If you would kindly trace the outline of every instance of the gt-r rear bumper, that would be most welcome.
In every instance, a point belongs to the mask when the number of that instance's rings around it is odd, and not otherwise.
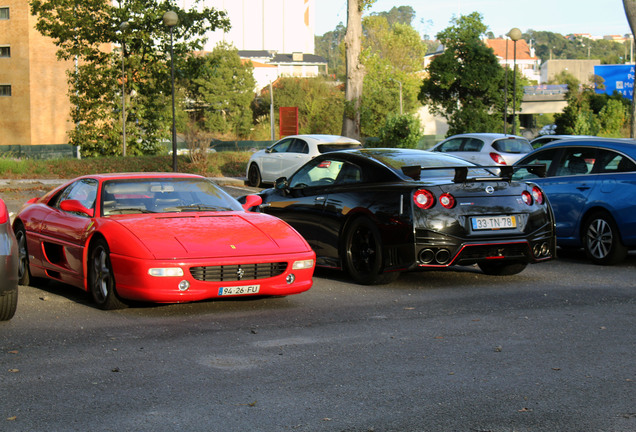
[[[123,299],[161,303],[175,303],[196,301],[214,298],[253,295],[261,295],[274,296],[296,294],[310,289],[313,283],[312,278],[315,266],[315,252],[309,252],[271,256],[256,256],[236,258],[201,259],[184,261],[168,260],[144,260],[113,254],[110,257],[114,272],[117,292]],[[308,263],[311,260],[312,265],[294,269],[294,263]],[[201,268],[210,269],[211,276],[205,276]],[[272,267],[279,270],[272,271],[266,270]],[[254,270],[254,268],[265,268],[265,270]]]

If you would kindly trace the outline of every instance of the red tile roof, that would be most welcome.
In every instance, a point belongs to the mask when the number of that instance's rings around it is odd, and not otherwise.
[[[506,56],[506,39],[488,39],[484,42],[493,49],[495,55],[503,59],[514,59],[514,43],[512,40],[508,40],[508,52]],[[532,56],[530,48],[525,40],[523,39],[516,42],[516,56],[517,60],[538,60],[537,56]]]

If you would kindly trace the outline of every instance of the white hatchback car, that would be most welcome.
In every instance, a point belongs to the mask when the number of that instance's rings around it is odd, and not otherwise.
[[[362,148],[362,144],[357,140],[341,136],[331,135],[313,134],[315,135],[294,135],[283,138],[266,149],[257,151],[251,156],[247,166],[247,182],[249,186],[259,187],[265,183],[270,184],[280,177],[290,177],[297,169],[316,156],[320,154],[338,150],[355,149]]]
[[[497,165],[511,165],[534,149],[527,139],[519,136],[494,133],[466,133],[452,136],[435,145],[430,151],[441,152],[454,155],[477,164],[488,166]]]

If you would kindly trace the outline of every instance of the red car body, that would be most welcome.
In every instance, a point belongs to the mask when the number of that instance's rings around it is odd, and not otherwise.
[[[207,179],[196,175],[164,173],[102,174],[81,177],[59,187],[40,198],[29,201],[17,215],[13,225],[20,251],[21,266],[20,279],[23,284],[33,277],[54,279],[83,289],[91,293],[98,306],[107,309],[121,308],[126,300],[166,303],[185,302],[239,295],[288,295],[307,291],[312,285],[315,254],[304,239],[286,223],[275,217],[246,211],[237,201]],[[186,202],[171,208],[151,207],[164,195],[174,194],[185,188],[213,197],[215,205],[223,203],[224,208],[206,208],[195,202]]]

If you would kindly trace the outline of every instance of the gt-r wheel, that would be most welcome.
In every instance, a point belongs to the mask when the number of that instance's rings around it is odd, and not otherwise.
[[[32,279],[30,272],[27,245],[26,231],[23,225],[19,223],[15,231],[15,235],[18,246],[18,284],[27,286],[31,283]]]
[[[362,217],[354,220],[346,233],[345,240],[345,251],[344,263],[347,271],[354,281],[360,284],[369,285],[388,283],[398,278],[400,272],[383,273],[382,250],[382,245],[379,231],[375,224],[367,218]]]
[[[616,224],[611,216],[605,212],[597,212],[587,218],[584,225],[582,243],[587,256],[593,263],[601,265],[612,265],[623,261],[627,255],[628,250],[622,243],[618,229]]]
[[[5,321],[11,319],[14,315],[17,308],[18,295],[18,291],[16,290],[0,296],[0,321]]]
[[[254,187],[261,187],[261,184],[262,180],[260,171],[258,167],[255,163],[252,163],[248,171],[248,185]]]
[[[88,262],[88,286],[93,299],[99,308],[105,310],[111,310],[125,308],[126,304],[121,301],[117,295],[116,290],[115,278],[110,259],[110,254],[108,244],[102,240],[97,240],[91,249]]]
[[[514,275],[519,273],[525,269],[528,263],[509,263],[487,262],[482,263],[478,263],[479,268],[487,275],[502,276]]]

